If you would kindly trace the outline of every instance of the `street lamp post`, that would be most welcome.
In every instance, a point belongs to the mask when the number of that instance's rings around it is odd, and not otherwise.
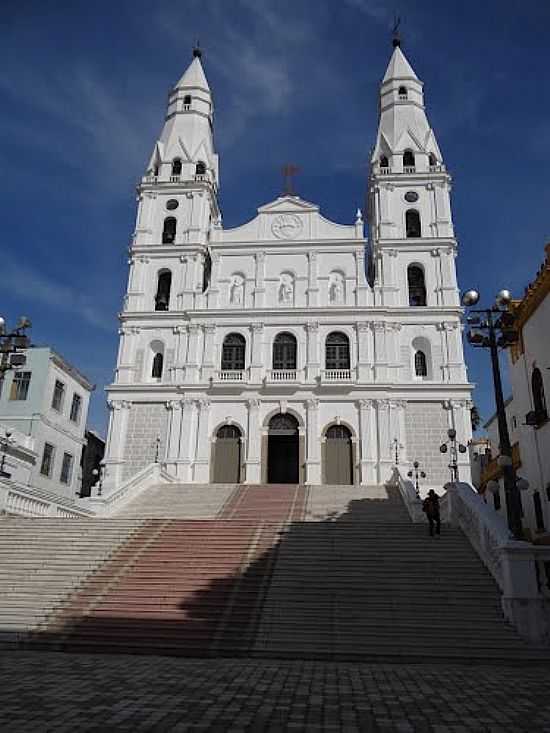
[[[6,323],[4,318],[0,317],[0,392],[6,371],[24,366],[26,362],[26,356],[18,352],[27,349],[30,345],[30,339],[25,333],[26,329],[31,328],[31,323],[29,319],[24,316],[21,316],[16,326],[13,330],[6,329]]]
[[[451,474],[451,482],[458,482],[459,478],[458,463],[458,453],[467,453],[467,447],[460,443],[457,443],[456,436],[456,429],[448,429],[447,434],[449,441],[445,442],[440,445],[440,452],[445,453],[449,451],[449,458],[450,460],[449,467]]]
[[[419,478],[426,478],[427,476],[425,472],[421,470],[419,470],[420,466],[419,462],[416,459],[413,463],[413,469],[410,470],[407,475],[410,478],[414,478],[414,483],[416,496],[419,500],[420,497],[420,489]]]
[[[399,452],[403,447],[403,446],[399,441],[397,437],[395,437],[391,443],[391,447],[394,451],[394,457],[395,465],[398,466],[399,464]]]
[[[506,309],[512,299],[509,290],[502,290],[498,293],[494,304],[491,308],[483,309],[472,308],[479,302],[480,294],[475,290],[469,290],[462,296],[462,302],[474,316],[468,316],[467,321],[475,330],[470,329],[467,335],[468,342],[475,348],[488,348],[490,352],[500,447],[499,463],[501,467],[506,498],[508,525],[515,539],[523,540],[523,531],[521,517],[521,500],[512,458],[512,449],[507,422],[498,354],[498,348],[506,348],[517,341],[517,332],[514,327],[515,323],[514,315]]]

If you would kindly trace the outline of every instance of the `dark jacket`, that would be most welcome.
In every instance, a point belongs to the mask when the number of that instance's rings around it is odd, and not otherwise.
[[[424,499],[422,508],[428,517],[438,518],[440,514],[439,497],[435,494],[429,495]]]

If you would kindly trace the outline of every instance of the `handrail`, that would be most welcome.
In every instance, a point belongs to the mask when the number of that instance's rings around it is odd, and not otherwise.
[[[131,477],[112,492],[101,496],[96,493],[94,496],[80,500],[84,505],[89,504],[97,512],[103,513],[112,511],[114,504],[118,510],[120,505],[132,499],[144,490],[150,486],[161,483],[170,483],[175,481],[176,479],[166,472],[162,467],[160,463],[151,463],[146,466],[140,471]]]
[[[0,481],[0,513],[7,514],[12,514],[31,517],[48,517],[81,518],[94,516],[95,512],[90,509],[83,508],[71,500],[61,496],[57,497],[51,492],[37,488],[23,485],[13,481]]]
[[[422,508],[422,502],[415,489],[413,482],[408,480],[402,476],[398,468],[394,467],[390,481],[391,485],[395,485],[399,490],[410,517],[414,524],[426,521]]]

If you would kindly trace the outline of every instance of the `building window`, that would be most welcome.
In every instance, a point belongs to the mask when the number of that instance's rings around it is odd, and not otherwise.
[[[26,400],[28,394],[31,376],[31,372],[16,372],[11,385],[10,400]]]
[[[409,306],[426,306],[426,291],[424,273],[423,269],[417,265],[410,265],[407,270],[407,275],[409,298]]]
[[[196,175],[205,175],[206,173],[206,166],[204,162],[200,161],[196,164]]]
[[[408,92],[406,87],[404,86],[400,86],[398,90],[398,95],[400,100],[407,100],[408,98]]]
[[[240,371],[244,370],[245,364],[245,353],[246,343],[245,339],[241,334],[235,333],[230,333],[224,340],[222,348],[222,352],[221,371]]]
[[[40,472],[43,476],[50,477],[52,473],[54,457],[54,446],[48,443],[45,443],[44,446],[42,459],[41,463]]]
[[[158,279],[157,292],[155,298],[155,311],[168,311],[169,307],[171,286],[171,272],[168,270],[162,270],[159,272]]]
[[[420,215],[418,211],[414,209],[406,210],[405,220],[406,226],[406,238],[417,238],[421,237],[421,224]]]
[[[533,403],[537,424],[543,423],[548,417],[542,374],[540,370],[536,367],[532,371],[531,385],[532,387]]]
[[[172,163],[172,167],[171,174],[173,176],[180,176],[182,172],[182,163],[180,159],[174,159]]]
[[[273,343],[273,370],[296,370],[297,358],[297,348],[296,339],[291,333],[283,332],[276,336]]]
[[[403,168],[415,168],[415,157],[414,153],[410,150],[406,150],[403,155]]]
[[[62,410],[65,390],[65,385],[60,381],[56,379],[53,393],[52,404],[51,403],[52,408],[59,412],[63,411]]]
[[[191,95],[185,95],[183,101],[184,109],[189,109],[191,105],[192,100]]]
[[[152,370],[151,375],[153,378],[160,379],[162,378],[163,368],[163,354],[159,352],[154,355],[152,363]]]
[[[381,155],[380,158],[379,164],[381,168],[387,168],[389,167],[389,163],[388,159],[386,155]]]
[[[77,394],[73,394],[70,412],[70,420],[75,423],[78,424],[80,420],[82,401],[81,397]]]
[[[68,453],[64,453],[63,458],[60,476],[60,482],[65,484],[69,484],[71,479],[73,460],[73,456]]]
[[[427,362],[426,356],[423,351],[419,350],[415,354],[415,372],[416,376],[421,377],[428,377]]]
[[[162,244],[170,244],[174,243],[176,236],[177,223],[175,217],[167,217],[164,221],[162,236]]]
[[[433,167],[437,165],[437,161],[436,157],[433,153],[429,153],[429,163],[430,167]]]
[[[325,368],[328,370],[350,370],[350,350],[348,337],[343,332],[332,332],[327,337],[325,347]]]

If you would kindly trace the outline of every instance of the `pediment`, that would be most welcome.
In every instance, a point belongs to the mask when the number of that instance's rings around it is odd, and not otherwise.
[[[273,201],[258,208],[258,214],[298,213],[318,212],[320,207],[310,202],[304,200],[297,196],[284,195]]]

